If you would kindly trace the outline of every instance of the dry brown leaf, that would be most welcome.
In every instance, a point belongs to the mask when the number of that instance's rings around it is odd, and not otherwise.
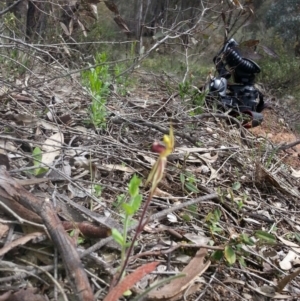
[[[204,148],[198,147],[178,147],[176,148],[174,153],[192,153],[205,152],[209,152],[215,150],[213,149]]]
[[[3,85],[1,86],[0,87],[0,97],[5,95],[7,92],[8,94],[9,88]]]
[[[278,283],[276,291],[279,292],[281,292],[288,283],[290,282],[296,277],[300,274],[300,269],[297,269],[296,271],[289,275],[288,275],[285,277],[280,281]]]
[[[17,149],[17,148],[14,144],[13,142],[9,141],[8,140],[12,137],[8,135],[7,136],[5,140],[0,140],[0,152],[6,154],[6,153],[11,151],[11,152],[15,152]]]
[[[207,249],[200,249],[195,256],[190,262],[183,270],[182,273],[185,274],[185,277],[175,279],[168,284],[159,289],[150,292],[148,296],[148,301],[165,300],[163,301],[170,300],[174,301],[177,300],[182,300],[182,296],[184,292],[189,286],[193,284],[196,278],[205,272],[210,265],[210,261],[204,262],[205,257],[207,254]],[[193,291],[187,291],[188,294]]]
[[[281,269],[286,270],[290,270],[293,266],[293,262],[298,259],[299,259],[299,257],[296,253],[291,250],[289,250],[288,254],[285,256],[283,260],[279,262],[279,265]]]
[[[77,21],[79,25],[82,30],[84,36],[87,37],[87,32],[83,24],[78,20]]]
[[[132,173],[136,172],[137,170],[132,168],[128,166],[119,165],[115,164],[102,164],[104,165],[98,167],[101,169],[104,169],[109,171],[113,171],[116,170],[125,172]]]
[[[56,133],[47,139],[44,143],[45,143],[42,147],[43,152],[42,157],[42,163],[49,165],[54,161],[55,157],[59,155],[61,151],[61,145],[63,144],[64,140],[64,138],[63,133],[57,132],[59,133]]]
[[[160,262],[153,262],[145,264],[144,265],[138,268],[132,273],[128,275],[112,289],[103,301],[117,301],[123,294],[125,292],[129,289],[136,283],[141,280],[144,276],[150,273],[155,270],[155,269],[159,263]]]
[[[22,237],[17,239],[6,245],[2,248],[0,250],[0,256],[2,256],[14,248],[20,245],[24,245],[25,244],[29,241],[35,239],[40,236],[41,236],[45,234],[42,232],[35,232],[26,235]]]
[[[285,239],[283,237],[277,236],[278,239],[284,244],[289,247],[291,247],[291,249],[295,251],[295,252],[300,254],[300,246],[295,243]]]
[[[292,172],[291,176],[292,175],[293,177],[300,178],[300,170],[296,170],[291,167]]]
[[[211,164],[217,161],[218,157],[218,153],[214,154],[216,155],[212,155],[209,153],[205,153],[207,154],[204,154],[200,156],[199,157],[204,161],[207,163],[210,163]]]
[[[9,229],[9,226],[5,224],[0,223],[0,239],[4,237],[7,233]]]
[[[108,9],[114,13],[114,14],[119,15],[119,13],[118,9],[116,5],[113,1],[109,0],[111,1],[104,1],[105,4]]]
[[[129,33],[130,31],[125,22],[119,14],[118,16],[114,17],[114,20],[121,30],[126,33]]]
[[[60,25],[64,32],[67,36],[70,36],[70,33],[66,25],[62,22],[60,22]]]
[[[171,194],[158,188],[156,188],[154,192],[154,196],[156,197],[167,198],[172,198],[173,202],[174,201],[178,200]]]
[[[37,123],[37,125],[42,127],[47,130],[52,130],[50,131],[57,132],[59,130],[57,126],[53,123],[43,120],[39,120]]]
[[[95,4],[90,4],[89,7],[90,5],[90,9],[93,15],[96,20],[98,19],[98,14],[97,5]]]

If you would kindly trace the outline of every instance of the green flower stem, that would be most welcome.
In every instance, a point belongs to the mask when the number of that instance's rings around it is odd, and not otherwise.
[[[138,224],[136,229],[135,234],[129,248],[128,249],[125,259],[123,262],[123,264],[120,270],[119,276],[117,282],[117,283],[121,280],[125,270],[128,264],[131,253],[132,253],[135,242],[136,241],[138,236],[142,231],[145,225],[144,220],[146,213],[152,199],[155,189],[151,189],[150,193],[147,199]]]

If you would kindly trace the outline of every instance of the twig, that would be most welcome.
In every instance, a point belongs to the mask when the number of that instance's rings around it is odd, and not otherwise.
[[[17,0],[17,1],[13,3],[5,9],[0,12],[0,16],[2,16],[3,15],[15,6],[23,0]]]
[[[155,129],[159,131],[164,134],[168,134],[169,133],[169,129],[164,128],[156,124],[145,121],[140,119],[136,119],[132,120],[123,118],[124,117],[119,116],[119,117],[112,118],[111,121],[114,123],[120,123],[121,120],[127,122],[139,124],[143,126],[147,126],[147,127]],[[193,145],[198,146],[197,141],[198,143],[198,140],[193,138],[188,135],[184,133],[176,132],[176,136],[178,136],[182,138],[187,140],[193,144]]]
[[[300,140],[297,140],[291,143],[287,144],[285,144],[283,145],[278,147],[277,150],[285,150],[293,147],[299,144],[300,144]]]
[[[17,214],[17,213],[4,203],[2,201],[0,196],[0,206],[2,207],[9,213],[17,219],[20,224],[22,224],[26,223],[32,225],[36,227],[40,227],[44,229],[46,229],[44,225],[42,224],[37,223],[29,221],[29,220],[24,219]]]
[[[67,295],[65,294],[64,290],[57,280],[47,271],[40,267],[32,263],[20,258],[20,261],[25,263],[31,265],[37,269],[40,270],[48,276],[59,290],[63,297],[64,301],[68,301]]]
[[[181,248],[194,248],[199,249],[201,248],[213,250],[224,250],[224,246],[212,246],[200,244],[193,244],[179,243],[174,246],[169,248],[170,249],[165,250],[149,251],[137,254],[137,255],[131,257],[131,260],[135,260],[135,259],[147,256],[156,256],[164,254],[168,254],[174,252],[176,249]]]

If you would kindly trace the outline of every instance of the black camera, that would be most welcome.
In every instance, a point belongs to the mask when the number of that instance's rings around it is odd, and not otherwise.
[[[231,108],[234,116],[242,113],[247,115],[251,118],[251,122],[246,121],[243,125],[246,127],[254,127],[259,125],[263,120],[263,116],[261,113],[264,108],[264,102],[262,93],[254,87],[255,75],[261,71],[260,67],[252,60],[242,57],[238,48],[238,43],[233,39],[231,39],[226,42],[219,53],[214,57],[213,61],[215,65],[218,76],[212,78],[209,84],[209,89],[208,100],[216,99],[222,108],[228,109]],[[228,79],[233,76],[234,84],[228,84]]]

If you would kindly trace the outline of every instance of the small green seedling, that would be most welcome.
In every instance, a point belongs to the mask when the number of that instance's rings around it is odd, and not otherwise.
[[[38,176],[43,174],[47,172],[48,170],[48,168],[46,167],[41,167],[42,154],[42,150],[38,147],[35,147],[32,153],[33,161],[34,166],[37,167],[37,168],[33,170],[35,176]]]
[[[116,229],[112,229],[112,236],[117,243],[121,246],[121,261],[123,265],[125,259],[126,253],[127,248],[130,246],[131,242],[127,240],[127,234],[129,226],[131,225],[133,221],[132,218],[139,209],[141,205],[142,200],[142,196],[139,192],[139,186],[141,181],[135,174],[130,181],[128,187],[129,197],[130,197],[128,202],[124,202],[125,198],[123,196],[120,200],[122,201],[121,206],[123,210],[124,217],[123,224],[123,233],[121,233]]]

